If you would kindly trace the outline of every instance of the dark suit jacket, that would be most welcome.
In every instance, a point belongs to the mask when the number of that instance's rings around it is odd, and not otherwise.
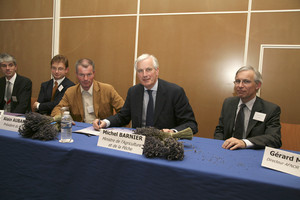
[[[190,105],[187,97],[183,89],[177,85],[160,79],[158,79],[158,87],[156,97],[154,119],[154,127],[161,129],[165,128],[170,129],[175,129],[179,131],[188,127],[192,128],[194,135],[198,130],[193,111]],[[111,123],[110,127],[115,127],[127,125],[132,119],[132,127],[134,128],[142,126],[142,114],[144,91],[144,85],[139,84],[130,88],[128,91],[127,97],[124,105],[120,112],[113,116],[107,118]]]
[[[246,139],[255,144],[257,148],[262,148],[266,146],[277,148],[281,147],[281,134],[280,115],[281,111],[280,107],[272,103],[266,101],[256,96],[256,101],[255,101],[251,112],[249,121],[246,133]],[[239,101],[239,97],[231,97],[226,99],[225,98],[219,120],[219,124],[216,128],[214,135],[214,138],[217,139],[225,140],[233,136],[233,129],[235,121],[236,112]],[[259,121],[253,119],[255,112],[265,113],[266,116],[263,122]]]
[[[55,93],[54,99],[55,100],[51,101],[53,85],[53,79],[50,80],[41,84],[40,92],[37,101],[40,103],[38,112],[42,114],[45,114],[50,115],[54,107],[59,103],[62,98],[64,94],[67,89],[75,84],[66,77],[65,78],[58,87],[58,88]],[[61,86],[62,84],[63,89],[60,91],[59,89]]]
[[[32,84],[31,80],[25,77],[21,76],[17,74],[12,93],[11,110],[12,113],[20,113],[24,114],[27,112],[31,111],[31,100],[32,88]],[[5,102],[4,98],[6,85],[6,80],[3,76],[0,80],[0,105],[0,109],[4,109]]]

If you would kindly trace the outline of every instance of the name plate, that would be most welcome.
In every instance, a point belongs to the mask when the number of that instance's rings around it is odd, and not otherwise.
[[[266,167],[275,170],[290,174],[300,177],[300,154],[293,153],[282,150],[269,147],[266,147],[265,150],[261,166]]]
[[[27,118],[21,117],[19,117],[7,115],[3,115],[1,118],[0,125],[0,129],[8,130],[11,131],[18,132],[19,128],[23,123],[23,121]]]
[[[145,136],[140,135],[132,133],[133,132],[129,130],[127,131],[121,131],[105,129],[101,129],[99,135],[97,146],[123,151],[140,155],[142,155],[143,151],[143,146],[145,142]]]

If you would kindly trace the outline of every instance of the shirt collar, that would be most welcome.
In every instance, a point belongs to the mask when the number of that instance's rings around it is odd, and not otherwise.
[[[8,80],[11,84],[15,84],[14,83],[16,79],[17,73],[15,73],[13,77],[9,80],[6,78],[6,83]]]
[[[85,91],[91,95],[93,95],[93,82],[92,84],[88,91],[84,90],[80,84],[80,88],[82,94],[84,91]]]
[[[58,85],[60,85],[65,78],[64,76],[63,78],[56,80],[54,79],[53,77],[53,86],[55,82],[56,81],[57,81]]]
[[[246,103],[245,104],[250,111],[251,111],[253,106],[256,99],[256,95],[255,97]],[[238,106],[241,106],[239,105],[243,104],[242,100],[240,99]]]
[[[157,91],[158,85],[158,79],[155,84],[150,90],[155,91]],[[144,88],[144,91],[148,90],[145,86]]]

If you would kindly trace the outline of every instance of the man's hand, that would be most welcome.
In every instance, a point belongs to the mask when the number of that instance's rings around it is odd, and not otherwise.
[[[244,141],[233,137],[230,138],[226,140],[225,141],[222,146],[225,150],[226,149],[234,150],[242,148],[246,148],[246,145]]]
[[[95,130],[100,130],[98,129],[106,128],[106,124],[107,126],[106,122],[103,121],[98,119],[95,119],[93,122],[93,126]]]
[[[37,111],[37,106],[39,102],[35,102],[32,107],[34,111]]]

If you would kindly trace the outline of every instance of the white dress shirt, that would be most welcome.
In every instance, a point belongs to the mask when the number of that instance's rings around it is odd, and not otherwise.
[[[84,122],[89,123],[93,123],[93,121],[96,117],[95,116],[93,102],[93,84],[92,84],[88,91],[84,90],[80,85],[81,92],[82,94],[82,98],[84,113]]]

